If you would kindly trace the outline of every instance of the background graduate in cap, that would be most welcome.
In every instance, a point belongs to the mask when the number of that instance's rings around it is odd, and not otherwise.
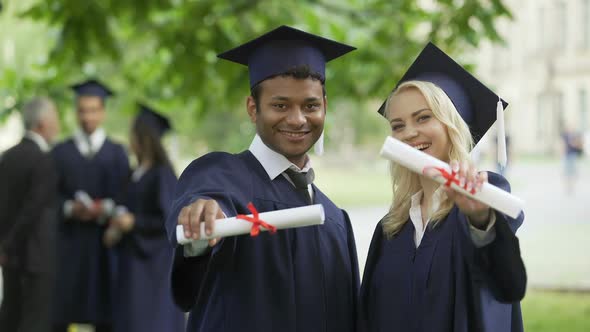
[[[392,164],[393,200],[389,213],[378,223],[369,249],[360,296],[360,326],[363,331],[510,331],[523,331],[523,325],[519,302],[525,295],[526,275],[520,254],[518,240],[513,234],[523,221],[523,215],[513,219],[428,178],[414,173],[400,165]],[[509,192],[510,186],[504,178],[491,172],[477,172],[470,163],[469,152],[503,111],[506,103],[434,45],[428,44],[405,74],[379,111],[390,123],[393,137],[443,161],[451,164],[462,184],[478,190],[485,180]]]
[[[112,212],[114,206],[113,199],[123,186],[129,174],[128,158],[123,147],[109,139],[101,125],[106,115],[105,100],[113,94],[106,86],[95,80],[91,80],[72,86],[76,94],[76,112],[79,128],[72,137],[57,145],[53,151],[60,177],[59,184],[59,191],[62,204],[61,219],[58,230],[58,267],[55,312],[55,331],[65,331],[70,323],[84,323],[96,325],[96,331],[110,331],[111,319],[111,287],[113,256],[102,243],[103,234],[106,228],[105,222]]]
[[[117,244],[118,261],[118,277],[115,287],[113,313],[113,332],[158,332],[162,331],[175,332],[184,331],[184,315],[173,302],[170,287],[169,268],[173,258],[173,248],[167,240],[165,226],[165,219],[170,207],[177,179],[160,138],[171,129],[169,120],[146,105],[139,104],[140,111],[131,126],[130,137],[131,149],[137,160],[137,167],[131,175],[126,186],[117,200],[117,207],[104,238],[106,245],[110,247]]]
[[[190,313],[188,331],[355,331],[356,299],[359,281],[356,252],[351,225],[346,213],[338,208],[312,183],[313,177],[308,152],[322,134],[327,106],[325,92],[325,63],[351,51],[352,47],[288,27],[282,26],[247,43],[218,56],[248,66],[251,92],[246,103],[247,111],[256,128],[257,134],[248,150],[238,154],[218,152],[208,154],[194,161],[183,173],[178,183],[172,212],[167,219],[168,232],[174,244],[176,225],[183,224],[186,237],[199,238],[199,226],[203,221],[207,230],[213,229],[213,219],[251,213],[246,204],[252,201],[259,213],[317,203],[324,205],[326,216],[325,225],[277,231],[274,235],[264,232],[255,238],[247,235],[214,240],[196,245],[177,247],[172,275],[173,291],[177,303]]]

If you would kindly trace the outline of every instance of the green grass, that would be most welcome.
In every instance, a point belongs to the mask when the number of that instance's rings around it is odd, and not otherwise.
[[[530,332],[553,332],[557,331],[578,332],[585,332],[590,331],[590,294],[561,293],[538,291],[530,291],[526,296],[522,303],[523,317],[525,325],[525,331]]]
[[[360,206],[389,205],[391,201],[391,183],[386,163],[377,163],[379,164],[368,166],[358,166],[353,168],[315,167],[316,179],[314,182],[331,200],[339,206],[353,207]]]

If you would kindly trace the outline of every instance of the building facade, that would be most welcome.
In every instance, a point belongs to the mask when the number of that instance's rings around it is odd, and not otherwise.
[[[520,154],[555,155],[560,151],[562,144],[561,134],[565,129],[587,133],[590,129],[590,0],[504,0],[504,4],[509,7],[513,15],[513,21],[503,20],[498,22],[498,29],[506,44],[501,45],[484,42],[473,54],[473,62],[477,64],[477,74],[511,104],[506,113],[506,129],[511,141],[512,151]]]

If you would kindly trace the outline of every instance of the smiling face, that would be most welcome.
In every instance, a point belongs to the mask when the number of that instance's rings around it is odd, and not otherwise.
[[[268,147],[284,156],[295,165],[301,167],[305,164],[307,152],[319,138],[323,130],[326,107],[326,101],[323,91],[322,83],[318,80],[310,78],[300,79],[288,76],[278,76],[261,82],[261,92],[257,106],[253,96],[248,96],[247,105],[248,113],[252,122],[256,124],[257,133]]]
[[[387,112],[387,117],[391,125],[393,137],[402,141],[438,159],[448,163],[451,144],[447,130],[444,124],[438,119],[434,115],[433,111],[420,91],[416,88],[412,87],[408,87],[396,93],[389,101]]]

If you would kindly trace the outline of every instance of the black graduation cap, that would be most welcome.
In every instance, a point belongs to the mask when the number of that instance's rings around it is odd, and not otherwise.
[[[220,58],[248,66],[251,88],[260,82],[268,78],[285,72],[297,66],[308,65],[312,71],[321,75],[323,82],[325,78],[325,63],[356,49],[350,46],[283,25],[261,36],[235,48],[218,55]]]
[[[143,123],[154,129],[159,136],[161,136],[172,128],[168,119],[168,118],[159,113],[155,111],[150,107],[142,103],[137,103],[140,111],[136,118],[136,121]]]
[[[396,88],[404,82],[412,80],[425,81],[434,83],[445,92],[469,127],[475,144],[479,141],[496,120],[498,100],[502,100],[502,109],[506,108],[508,104],[451,58],[432,43],[428,43],[398,83]],[[378,112],[384,117],[385,103],[383,103]]]
[[[91,79],[71,86],[71,87],[75,92],[77,96],[95,96],[99,97],[103,100],[113,95],[113,92],[104,84],[95,79]]]

